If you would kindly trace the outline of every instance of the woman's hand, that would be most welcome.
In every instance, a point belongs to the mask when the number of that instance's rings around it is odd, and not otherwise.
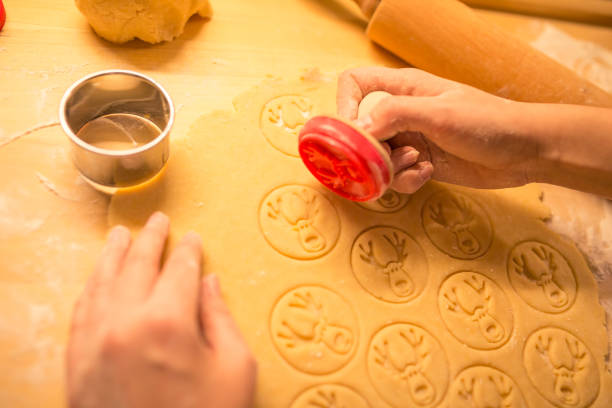
[[[165,214],[155,213],[132,243],[129,230],[120,226],[112,229],[105,248],[96,268],[75,308],[67,354],[67,394],[71,408],[170,408],[204,407],[219,408],[246,408],[251,407],[256,377],[256,364],[222,298],[217,279],[213,274],[201,280],[201,240],[196,233],[188,233],[174,250],[162,269],[160,262],[168,234],[169,222]]]
[[[395,173],[392,188],[403,193],[413,193],[431,178],[451,183],[482,188],[498,188],[522,185],[532,181],[533,170],[538,160],[539,140],[529,132],[529,120],[524,114],[525,104],[503,99],[469,86],[446,80],[414,68],[394,69],[377,67],[355,68],[340,75],[337,98],[339,115],[350,120],[356,120],[359,104],[364,96],[373,91],[385,91],[393,95],[382,100],[375,106],[368,117],[359,119],[358,124],[378,139],[387,141],[391,149],[391,157]]]

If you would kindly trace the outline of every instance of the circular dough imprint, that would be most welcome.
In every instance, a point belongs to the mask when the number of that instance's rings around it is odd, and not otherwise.
[[[343,385],[331,384],[323,384],[311,388],[301,393],[291,405],[290,408],[370,408],[370,406],[364,398],[355,391]]]
[[[444,396],[448,387],[449,377],[448,361],[445,353],[437,339],[425,330],[415,325],[403,323],[397,323],[385,327],[377,332],[373,337],[368,349],[367,362],[369,377],[376,390],[385,401],[396,408],[413,407],[427,408],[437,406]]]
[[[590,406],[599,393],[599,370],[591,352],[581,340],[565,330],[551,327],[547,327],[538,330],[531,334],[526,342],[523,354],[523,361],[529,378],[535,388],[543,397],[556,406],[562,408],[581,408]]]
[[[368,292],[379,299],[389,302],[397,303],[410,301],[419,295],[426,285],[429,276],[427,261],[423,251],[419,244],[405,232],[397,228],[388,226],[378,226],[366,230],[359,235],[353,244],[351,251],[351,267],[354,275],[362,287]]]
[[[308,119],[313,116],[314,108],[313,102],[307,97],[296,95],[287,95],[277,97],[266,103],[262,109],[260,117],[260,126],[263,134],[270,144],[278,150],[288,155],[295,157],[299,157],[298,146],[298,141],[299,133]]]
[[[451,387],[449,395],[449,406],[453,408],[483,408],[487,407],[520,408],[528,408],[525,400],[520,390],[516,384],[508,375],[497,369],[486,366],[474,366],[465,369],[458,374]]]
[[[398,211],[404,207],[408,202],[410,200],[410,196],[405,194],[401,194],[389,189],[378,199],[374,201],[364,202],[357,202],[358,205],[366,209],[377,212],[384,213],[392,213]]]
[[[305,373],[316,375],[328,374],[338,370],[350,360],[357,346],[358,338],[358,326],[355,312],[347,302],[338,294],[328,289],[318,286],[301,286],[290,291],[281,297],[273,308],[270,323],[271,336],[277,349],[282,356],[291,366]]]
[[[438,296],[438,303],[441,316],[449,332],[460,341],[470,347],[483,350],[497,349],[507,342],[513,331],[513,313],[511,304],[501,287],[492,280],[479,273],[468,271],[462,271],[449,276],[441,285]]]
[[[321,193],[309,187],[300,185],[286,185],[278,188],[269,193],[262,201],[259,212],[259,220],[262,233],[269,244],[280,253],[289,257],[302,260],[319,258],[329,252],[335,245],[340,234],[340,221],[336,210],[329,200]]]
[[[428,198],[422,209],[422,223],[428,237],[437,248],[451,257],[462,259],[474,259],[486,254],[491,244],[493,236],[493,229],[488,215],[482,206],[473,199],[461,193],[448,191],[441,191]]]
[[[576,297],[577,285],[575,274],[567,260],[558,250],[549,245],[536,241],[526,241],[514,246],[508,258],[507,267],[508,277],[514,289],[523,300],[533,308],[546,313],[559,313],[565,311],[573,304]]]

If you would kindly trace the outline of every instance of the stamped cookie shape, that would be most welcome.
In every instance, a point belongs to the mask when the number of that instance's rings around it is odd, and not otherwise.
[[[346,364],[352,356],[357,345],[358,327],[354,312],[347,302],[336,293],[328,289],[317,286],[302,286],[290,291],[280,298],[273,310],[270,323],[270,329],[274,344],[284,359],[295,368],[306,373],[316,375],[326,374],[336,371]]]
[[[298,137],[300,131],[308,119],[312,116],[314,107],[312,101],[307,97],[296,95],[285,95],[273,99],[264,105],[260,117],[260,126],[263,134],[270,144],[280,151],[290,156],[299,157],[298,148]]]
[[[397,228],[388,226],[381,226],[371,228],[361,233],[354,242],[351,252],[351,267],[354,275],[362,287],[372,295],[382,300],[396,303],[409,301],[417,296],[423,291],[428,279],[428,267],[424,253],[418,243],[405,232]]]
[[[290,185],[277,188],[267,195],[262,202],[260,209],[259,219],[262,232],[268,243],[281,254],[297,259],[313,259],[322,256],[331,250],[337,242],[340,232],[340,221],[336,210],[328,199],[317,191],[309,187],[298,185]]]
[[[489,217],[480,204],[462,193],[446,191],[433,194],[425,203],[422,210],[422,223],[428,237],[438,249],[452,257],[463,259],[474,259],[485,254],[490,246],[493,235],[493,229]]]
[[[549,245],[535,241],[527,241],[519,244],[512,250],[509,256],[507,266],[509,279],[514,289],[525,302],[537,310],[548,313],[559,313],[568,309],[573,303],[576,296],[577,284],[573,269],[563,255],[557,250]]]
[[[546,327],[536,331],[529,337],[525,345],[523,358],[526,371],[530,380],[536,389],[543,397],[556,406],[562,408],[581,408],[590,406],[599,393],[599,374],[597,365],[591,353],[582,341],[570,333],[562,329],[550,327]]]
[[[430,407],[437,406],[444,396],[448,387],[449,375],[447,358],[439,343],[429,332],[415,325],[403,323],[397,323],[385,327],[375,334],[370,344],[367,357],[368,372],[375,389],[386,402],[396,408],[413,407]]]
[[[301,393],[291,405],[290,408],[370,408],[370,406],[364,398],[355,391],[345,386],[333,384],[326,384],[313,387]]]
[[[382,213],[392,213],[400,210],[408,203],[410,196],[405,194],[401,194],[393,190],[387,190],[380,198],[374,201],[358,202],[357,204],[362,207],[369,210]]]
[[[513,315],[511,305],[504,292],[494,281],[479,273],[468,271],[454,273],[444,281],[440,288],[438,299],[439,310],[444,322],[450,333],[463,343],[473,348],[486,350],[498,348],[507,341],[513,331]]]
[[[513,380],[506,374],[494,368],[485,366],[474,366],[466,369],[459,373],[452,385],[449,395],[449,406],[453,408],[528,408],[520,390]]]

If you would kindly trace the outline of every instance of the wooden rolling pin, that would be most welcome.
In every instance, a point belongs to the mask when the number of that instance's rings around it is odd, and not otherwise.
[[[507,11],[543,17],[547,17],[593,24],[597,24],[610,27],[612,26],[612,1],[608,0],[460,0],[464,3],[471,6],[485,8],[502,11]]]
[[[507,33],[501,28],[482,19],[471,8],[456,0],[354,0],[371,19],[367,29],[367,35],[372,40],[416,67],[446,78],[468,84],[503,97],[520,101],[579,104],[612,107],[612,95],[606,92],[530,46]]]

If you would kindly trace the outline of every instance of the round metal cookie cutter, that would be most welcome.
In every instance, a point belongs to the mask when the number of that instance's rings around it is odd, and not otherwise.
[[[174,108],[169,94],[154,80],[137,72],[125,70],[108,70],[91,74],[74,83],[65,93],[60,104],[59,115],[61,124],[71,143],[71,154],[73,162],[83,178],[99,190],[108,193],[113,193],[119,189],[136,186],[149,180],[162,171],[169,157],[169,136],[174,120]],[[151,141],[133,148],[122,150],[112,150],[94,146],[81,139],[77,134],[82,127],[94,119],[111,114],[131,114],[145,118],[160,129],[160,134]]]

